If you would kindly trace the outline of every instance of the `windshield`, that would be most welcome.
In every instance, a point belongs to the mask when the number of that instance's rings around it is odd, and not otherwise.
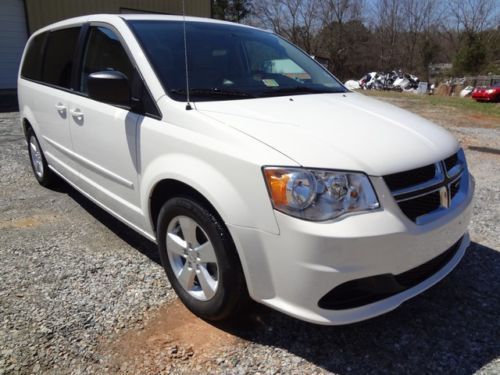
[[[315,61],[303,52],[283,39],[271,33],[251,28],[208,22],[186,22],[188,72],[191,100],[196,101],[239,99],[261,97],[321,93],[338,93],[347,91],[334,77]],[[178,101],[186,101],[186,83],[183,29],[183,21],[155,21],[133,20],[128,22],[138,39],[169,96]]]

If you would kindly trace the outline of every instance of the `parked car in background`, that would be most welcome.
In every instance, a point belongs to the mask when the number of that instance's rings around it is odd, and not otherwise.
[[[157,243],[162,263],[175,292],[190,310],[208,320],[219,320],[240,315],[250,298],[301,319],[320,324],[347,324],[386,313],[440,281],[456,267],[469,245],[468,225],[471,217],[474,181],[468,170],[465,155],[456,139],[447,131],[411,113],[346,89],[329,71],[298,48],[273,33],[246,26],[216,20],[157,15],[95,15],[66,20],[37,31],[28,42],[18,80],[19,106],[34,176],[43,187],[55,184],[57,175],[134,230]]]
[[[500,82],[496,82],[496,83],[489,87],[481,87],[475,88],[472,92],[472,98],[476,100],[476,101],[499,102],[500,100]]]

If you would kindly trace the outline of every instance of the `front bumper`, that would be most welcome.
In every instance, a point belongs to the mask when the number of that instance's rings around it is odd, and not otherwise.
[[[250,294],[255,300],[300,319],[319,324],[346,324],[374,317],[394,309],[404,302],[434,285],[453,270],[463,256],[470,242],[467,229],[471,217],[474,186],[473,178],[469,177],[469,189],[462,202],[434,221],[423,225],[417,225],[404,216],[381,178],[372,178],[372,182],[379,196],[383,209],[374,212],[349,216],[335,222],[307,222],[276,212],[276,217],[281,233],[276,235],[236,226],[228,226],[240,254]],[[422,281],[396,294],[354,308],[330,309],[319,307],[319,301],[334,288],[349,281],[385,274],[399,275],[418,267],[442,254],[458,242],[457,248],[438,270]]]
[[[490,94],[483,93],[481,94],[472,95],[472,98],[478,101],[490,101],[494,100],[494,95]]]

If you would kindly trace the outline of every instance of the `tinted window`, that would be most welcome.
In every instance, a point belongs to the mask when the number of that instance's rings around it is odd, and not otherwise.
[[[27,50],[21,71],[21,75],[26,78],[36,80],[41,80],[42,57],[42,50],[45,40],[47,33],[43,33],[34,37],[31,41]]]
[[[89,39],[85,53],[84,58],[80,87],[80,92],[87,93],[87,84],[88,76],[92,73],[102,71],[118,71],[124,74],[130,79],[132,79],[133,67],[127,55],[116,34],[112,31],[103,27],[92,27]]]
[[[53,31],[49,33],[46,47],[42,73],[42,80],[47,83],[66,88],[70,88],[71,82],[71,73],[73,65],[73,58],[80,30],[80,27],[76,27]]]
[[[295,94],[338,93],[346,90],[337,80],[315,61],[296,47],[274,34],[256,29],[225,24],[198,22],[186,22],[187,53],[190,93],[192,101],[237,99]],[[169,95],[176,100],[186,100],[186,72],[183,31],[184,27],[183,22],[173,21],[154,21],[134,20],[128,22],[138,38]]]

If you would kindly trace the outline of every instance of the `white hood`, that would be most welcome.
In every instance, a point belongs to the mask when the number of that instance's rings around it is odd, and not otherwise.
[[[370,175],[379,176],[423,166],[448,157],[457,150],[458,144],[455,138],[444,129],[412,113],[357,93],[344,94],[317,94],[243,100],[200,102],[196,103],[196,109],[208,116],[220,121],[272,147],[305,167],[362,171]]]

